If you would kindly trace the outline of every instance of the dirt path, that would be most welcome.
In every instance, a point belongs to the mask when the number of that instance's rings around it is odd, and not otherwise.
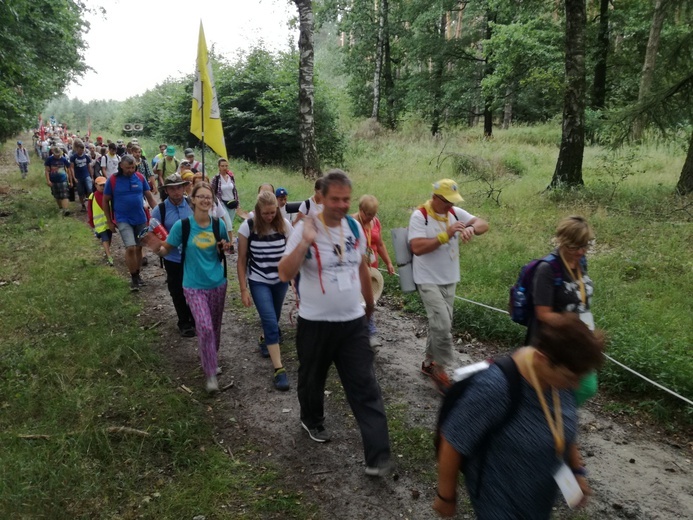
[[[232,387],[213,398],[206,397],[194,339],[180,339],[175,326],[175,315],[165,284],[165,273],[158,265],[158,259],[150,254],[148,266],[142,272],[148,287],[131,297],[143,300],[143,325],[158,324],[159,348],[177,387],[185,386],[214,419],[217,442],[227,447],[231,456],[243,452],[243,458],[280,470],[282,489],[300,492],[308,502],[319,505],[315,518],[334,519],[437,519],[430,507],[435,491],[433,451],[425,463],[414,463],[406,459],[410,454],[393,445],[396,470],[388,479],[373,479],[365,476],[360,435],[332,370],[326,400],[327,426],[332,434],[332,442],[320,446],[310,440],[300,426],[295,388],[297,363],[293,346],[294,332],[287,320],[293,302],[288,297],[282,320],[286,338],[283,354],[292,387],[291,391],[283,393],[274,390],[271,383],[271,363],[259,355],[256,344],[260,329],[256,313],[239,310],[237,291],[229,291],[222,335],[221,365],[225,370],[219,381],[222,387],[233,382]],[[595,402],[581,412],[581,442],[595,494],[587,510],[586,518],[674,519],[693,518],[693,443],[690,438],[674,444],[650,426],[641,427],[614,420]],[[433,429],[439,403],[438,396],[420,374],[418,368],[424,347],[425,323],[382,301],[375,315],[384,345],[377,350],[376,369],[387,405],[402,411],[405,423],[411,427]],[[460,361],[478,360],[497,352],[483,345],[461,343]],[[114,241],[117,269],[124,271],[120,241],[117,236]],[[230,257],[229,278],[235,278],[235,257]],[[557,516],[571,518],[571,514],[559,509]],[[461,512],[458,518],[473,518],[473,514]]]
[[[174,378],[195,391],[196,397],[208,404],[216,422],[218,439],[233,449],[241,449],[248,440],[262,448],[253,455],[259,464],[270,462],[283,470],[287,488],[301,491],[308,500],[321,506],[320,518],[349,519],[374,518],[399,518],[422,519],[436,518],[430,507],[435,491],[433,452],[425,467],[413,467],[395,447],[393,455],[399,467],[390,478],[382,480],[365,477],[360,436],[333,370],[326,399],[327,424],[333,435],[332,442],[320,446],[309,439],[298,422],[298,404],[295,392],[297,365],[293,348],[294,333],[287,318],[293,302],[288,297],[283,312],[283,328],[287,337],[283,351],[293,390],[285,393],[275,391],[271,384],[271,364],[259,355],[256,344],[260,329],[256,314],[239,311],[234,300],[238,295],[230,291],[223,331],[221,387],[233,381],[235,386],[212,400],[201,396],[203,380],[196,355],[195,340],[185,340],[178,337],[163,275],[153,259],[143,273],[150,286],[138,296],[147,303],[144,320],[154,322],[166,317],[160,329],[163,353],[170,360]],[[581,412],[581,441],[595,495],[587,511],[589,518],[673,519],[693,518],[693,443],[671,445],[656,431],[613,421],[597,402]],[[407,423],[413,427],[434,428],[439,398],[418,370],[425,339],[425,322],[386,305],[377,307],[377,322],[384,345],[377,349],[377,372],[387,404],[404,407]],[[495,352],[479,344],[461,345],[460,361],[479,360]],[[232,261],[229,271],[235,277]],[[465,518],[474,518],[469,514],[459,514]]]

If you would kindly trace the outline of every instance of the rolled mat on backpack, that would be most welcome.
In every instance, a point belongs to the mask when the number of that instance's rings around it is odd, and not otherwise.
[[[408,228],[395,228],[391,230],[394,251],[397,265],[401,291],[405,293],[416,291],[416,286],[414,282],[413,276],[412,255],[409,247],[408,236]]]

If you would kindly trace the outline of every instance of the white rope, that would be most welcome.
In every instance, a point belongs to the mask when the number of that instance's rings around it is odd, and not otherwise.
[[[658,383],[650,379],[606,354],[604,354],[607,359],[626,370],[639,377],[645,381],[663,390],[687,403],[688,405],[693,406],[693,401]],[[482,303],[471,300],[455,295],[455,299],[463,301],[508,315],[510,315],[508,311],[490,306]],[[382,272],[387,272],[385,269],[379,268]],[[394,273],[395,275],[399,277],[399,273]]]
[[[651,384],[661,389],[682,400],[693,407],[693,401],[690,400],[673,391],[654,381],[639,373],[620,362],[608,355],[604,354],[606,358],[626,370],[641,378]]]

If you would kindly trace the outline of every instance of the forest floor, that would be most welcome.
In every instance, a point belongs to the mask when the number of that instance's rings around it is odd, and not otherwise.
[[[360,435],[334,370],[330,374],[326,394],[326,426],[332,434],[332,442],[319,445],[309,439],[299,422],[299,407],[295,391],[297,364],[294,347],[294,332],[287,318],[294,304],[291,290],[284,305],[282,324],[286,339],[282,352],[292,387],[289,392],[278,392],[272,386],[270,360],[261,358],[256,342],[261,330],[257,315],[241,309],[237,288],[230,288],[223,325],[220,363],[224,370],[219,386],[234,385],[212,399],[201,395],[204,379],[199,366],[195,339],[180,338],[175,327],[175,316],[165,284],[165,272],[159,268],[157,258],[150,254],[149,265],[142,272],[148,286],[134,297],[143,299],[143,325],[164,322],[159,328],[159,348],[174,381],[194,391],[216,425],[217,440],[235,453],[249,440],[262,448],[255,464],[271,464],[280,469],[286,489],[296,491],[320,508],[320,518],[349,519],[376,518],[436,519],[431,507],[435,492],[435,460],[432,446],[428,459],[404,441],[393,447],[395,470],[387,479],[374,479],[365,475]],[[633,422],[607,410],[616,408],[602,395],[580,411],[580,443],[594,494],[586,511],[575,514],[559,507],[557,516],[567,518],[693,519],[693,438],[680,434],[666,434],[647,420]],[[433,431],[441,398],[419,370],[425,343],[426,320],[397,309],[397,303],[384,296],[377,307],[376,320],[383,346],[376,348],[376,369],[388,410],[396,410],[399,431]],[[456,340],[461,365],[495,355],[499,349],[467,337]],[[229,277],[235,279],[235,256],[229,256]],[[474,518],[467,508],[458,517]],[[431,438],[426,436],[421,446],[427,446]]]
[[[142,274],[147,286],[130,296],[141,301],[141,326],[158,330],[157,348],[162,358],[161,370],[173,381],[172,391],[185,391],[215,426],[215,440],[230,456],[279,471],[277,488],[296,493],[319,509],[314,518],[337,519],[437,519],[431,508],[436,488],[434,453],[430,433],[434,429],[441,398],[419,370],[425,343],[426,323],[420,317],[400,310],[398,300],[385,294],[376,309],[376,320],[382,345],[376,349],[376,369],[391,423],[395,469],[386,479],[365,476],[360,434],[333,369],[326,390],[326,426],[332,434],[332,442],[316,445],[300,426],[296,386],[297,362],[289,314],[295,303],[290,290],[281,320],[286,340],[281,350],[292,387],[287,393],[273,389],[271,362],[261,357],[256,343],[261,330],[255,310],[241,307],[236,283],[229,290],[222,332],[220,387],[227,389],[210,398],[203,392],[204,380],[198,359],[196,339],[181,339],[175,325],[175,315],[165,283],[165,271],[159,267],[158,259],[150,253]],[[618,413],[618,402],[601,394],[580,411],[580,443],[594,493],[586,510],[574,513],[558,506],[555,517],[574,518],[684,519],[693,517],[693,440],[689,434],[666,432],[646,417],[637,419]],[[462,336],[456,339],[460,365],[501,353],[502,348]],[[120,238],[114,237],[116,268],[126,277]],[[462,497],[458,519],[475,517]],[[235,279],[235,254],[229,257],[229,279]],[[249,442],[260,449],[247,450]]]

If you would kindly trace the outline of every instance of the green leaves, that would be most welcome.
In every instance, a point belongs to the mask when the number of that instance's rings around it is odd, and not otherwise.
[[[83,19],[86,11],[81,3],[70,0],[58,2],[16,0],[12,2],[0,2],[0,19],[13,22],[0,24],[0,101],[0,138],[7,139],[22,129],[33,125],[45,101],[55,96],[63,90],[67,83],[85,71],[86,67],[81,54],[85,47],[83,35],[89,28]]]

